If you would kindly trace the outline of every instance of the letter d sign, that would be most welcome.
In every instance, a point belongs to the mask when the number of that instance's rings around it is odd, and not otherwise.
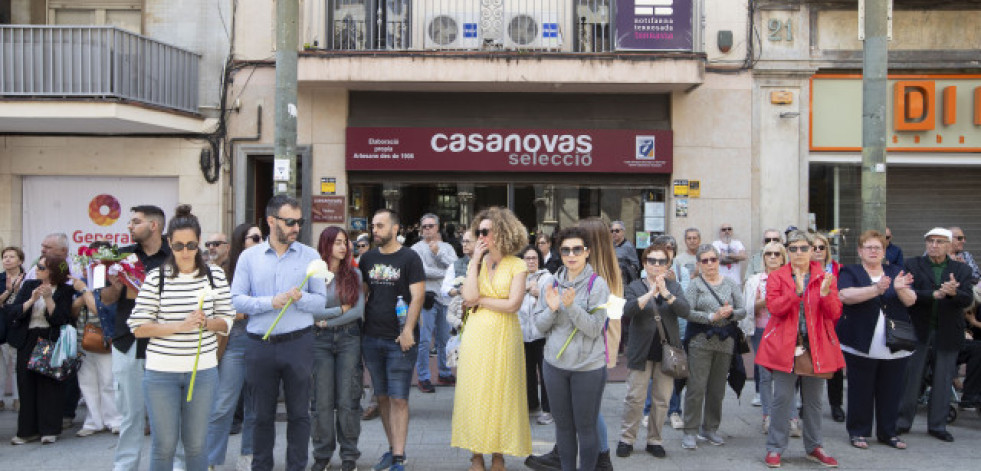
[[[894,101],[893,105],[894,127],[896,131],[927,131],[935,129],[935,84],[931,81],[897,81],[894,86]]]

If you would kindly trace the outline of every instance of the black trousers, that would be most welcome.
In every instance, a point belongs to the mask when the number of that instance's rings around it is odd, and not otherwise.
[[[839,369],[834,374],[832,378],[827,381],[827,389],[829,405],[832,406],[842,407],[843,403],[843,392],[844,380],[843,369]]]
[[[873,418],[876,426],[876,438],[884,440],[897,436],[896,425],[905,384],[908,358],[885,360],[871,359],[843,352],[849,374],[848,404],[846,426],[850,436],[872,437]]]
[[[44,329],[29,329],[26,345],[17,352],[16,372],[20,404],[17,428],[17,436],[26,438],[37,435],[47,436],[52,435],[56,436],[61,433],[62,417],[65,399],[65,387],[64,383],[26,369],[34,348],[39,338],[48,337],[49,329]]]
[[[981,400],[981,340],[973,340],[964,344],[961,354],[966,364],[966,376],[964,382],[963,395],[962,400],[967,401],[977,401]]]
[[[543,352],[546,340],[544,338],[529,342],[525,342],[524,347],[526,363],[526,381],[528,404],[529,409],[541,408],[543,412],[550,412],[548,397],[542,372]],[[539,398],[539,388],[540,390],[540,401]]]

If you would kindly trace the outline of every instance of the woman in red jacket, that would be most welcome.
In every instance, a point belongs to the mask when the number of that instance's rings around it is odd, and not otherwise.
[[[787,244],[790,262],[770,275],[766,287],[766,303],[771,316],[764,332],[756,358],[756,363],[772,372],[774,392],[765,463],[770,467],[779,467],[782,453],[788,442],[789,421],[794,403],[795,384],[799,376],[801,380],[803,435],[807,458],[828,467],[837,467],[837,461],[824,452],[821,442],[821,402],[826,380],[817,376],[806,376],[795,370],[795,357],[807,354],[812,358],[814,374],[829,375],[844,367],[844,361],[835,331],[835,325],[842,312],[834,274],[825,272],[822,263],[810,261],[813,243],[810,235],[801,231],[793,231],[788,235]]]

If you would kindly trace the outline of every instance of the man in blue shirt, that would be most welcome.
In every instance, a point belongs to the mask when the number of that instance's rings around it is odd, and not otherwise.
[[[275,420],[278,395],[282,383],[288,419],[287,432],[287,471],[303,471],[307,465],[310,430],[310,386],[313,358],[313,314],[326,312],[326,288],[324,282],[311,278],[302,291],[298,288],[305,278],[309,263],[320,258],[316,250],[296,241],[303,222],[299,201],[285,195],[275,195],[266,206],[266,219],[270,229],[268,241],[243,251],[238,261],[231,289],[233,302],[236,310],[249,316],[247,328],[250,346],[246,354],[248,384],[252,389],[256,416],[252,470],[272,470],[274,465]],[[262,340],[282,308],[293,301],[267,340]]]

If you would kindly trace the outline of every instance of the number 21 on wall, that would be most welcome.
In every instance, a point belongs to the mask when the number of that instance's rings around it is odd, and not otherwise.
[[[782,23],[779,19],[774,18],[769,20],[768,25],[769,32],[768,39],[771,41],[779,41],[784,40],[789,42],[793,40],[792,31],[792,25],[789,19]],[[785,35],[780,34],[785,29]]]

